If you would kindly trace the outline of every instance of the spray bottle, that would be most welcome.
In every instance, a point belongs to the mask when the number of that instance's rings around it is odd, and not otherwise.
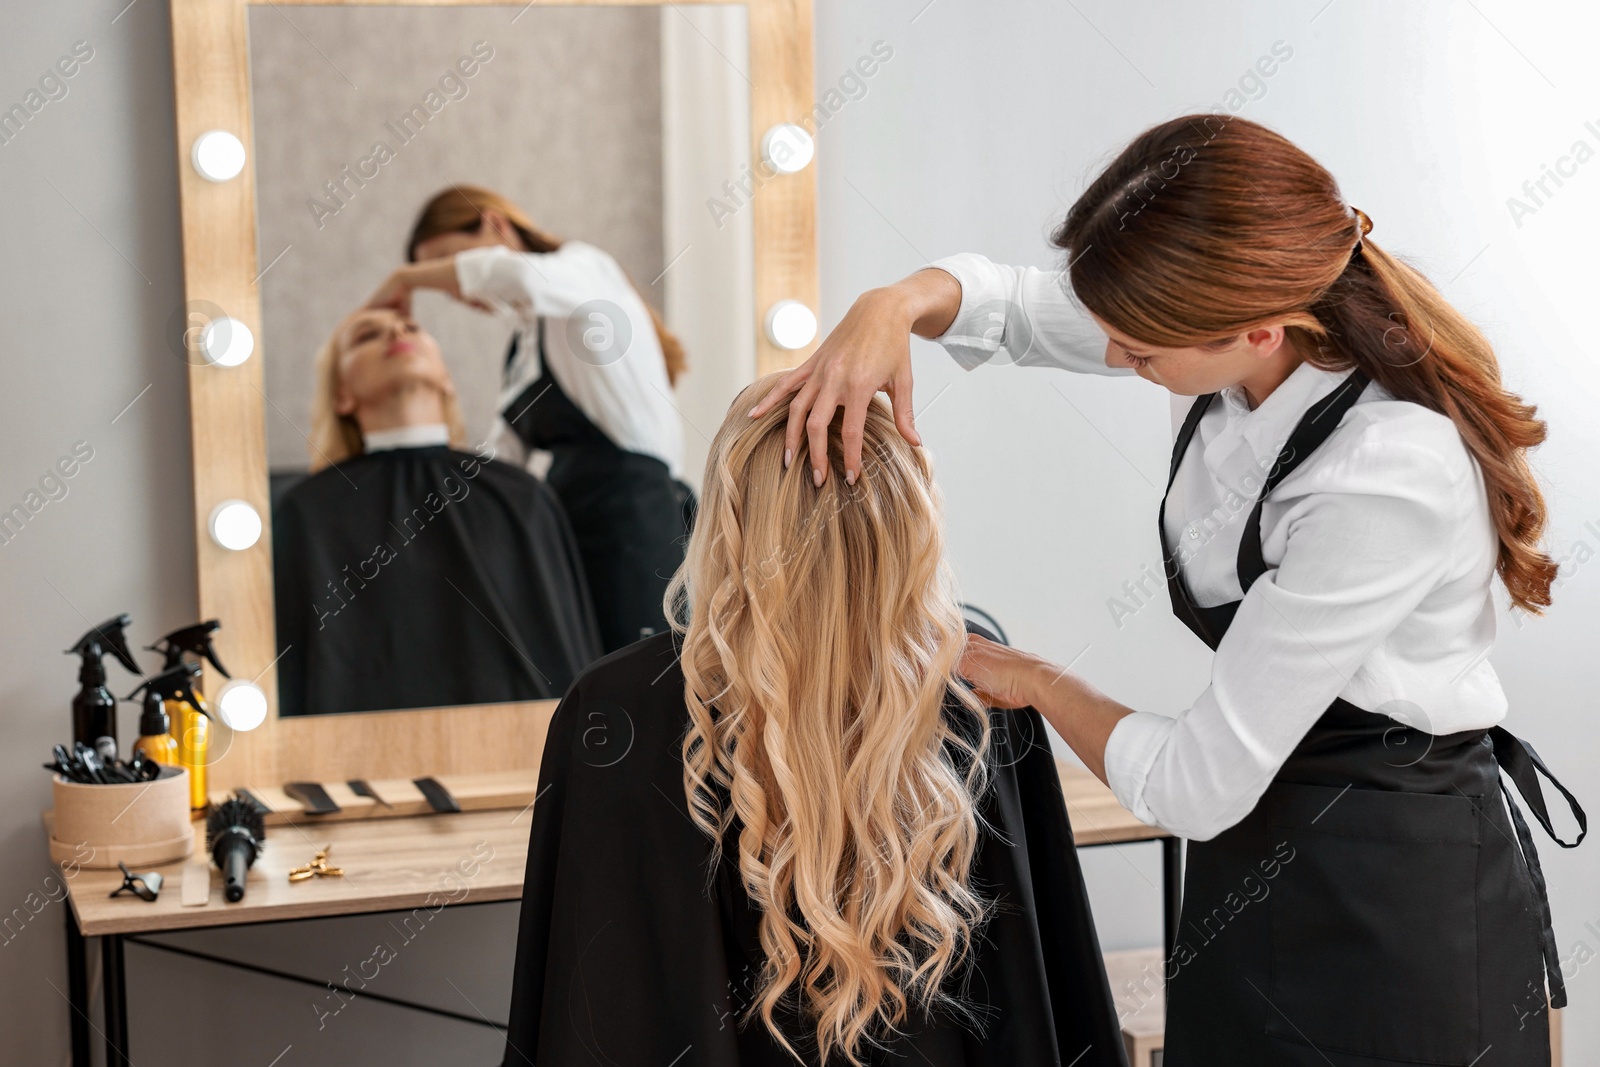
[[[205,659],[226,678],[231,676],[221,664],[212,645],[212,636],[220,626],[219,620],[209,620],[170,632],[149,648],[165,656],[163,674],[181,666],[188,671],[188,680],[182,691],[166,699],[165,705],[170,721],[170,730],[178,745],[178,764],[189,772],[192,811],[207,807],[207,776],[210,715],[197,684],[201,670],[200,659]],[[191,662],[184,659],[185,653],[195,657]]]
[[[139,737],[134,746],[134,751],[143,751],[147,759],[173,766],[181,766],[178,740],[172,735],[167,705],[168,701],[194,703],[192,689],[193,670],[188,664],[181,664],[149,679],[132,693],[128,699],[137,699],[140,693],[144,694]]]
[[[127,645],[124,631],[131,622],[129,614],[122,614],[99,625],[84,635],[67,653],[81,656],[79,679],[82,686],[72,702],[73,724],[73,740],[94,749],[99,737],[109,737],[115,742],[117,733],[116,714],[117,702],[105,687],[107,678],[102,656],[109,652],[128,670],[137,675],[142,674]]]

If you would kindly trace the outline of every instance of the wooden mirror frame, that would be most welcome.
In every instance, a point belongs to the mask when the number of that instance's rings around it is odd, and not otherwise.
[[[188,352],[199,619],[221,618],[220,650],[235,677],[256,681],[267,695],[268,718],[252,732],[215,729],[209,787],[214,791],[295,780],[319,781],[516,770],[536,766],[556,700],[277,718],[276,660],[263,361],[257,258],[256,205],[246,0],[171,0],[185,311],[210,306],[245,324],[258,339],[257,351],[238,367],[217,367]],[[815,346],[791,352],[772,345],[761,326],[763,311],[781,299],[795,299],[816,310],[818,299],[815,212],[815,165],[796,173],[772,175],[752,202],[754,308],[751,313],[759,375],[796,364]],[[813,108],[812,9],[810,0],[730,0],[747,8],[751,169],[758,167],[761,134],[775,124],[801,121]],[[189,159],[194,140],[211,129],[230,131],[247,146],[247,165],[235,179],[217,184],[199,176]],[[210,538],[209,517],[219,501],[245,500],[263,516],[265,528],[258,543],[242,552],[223,549]],[[258,0],[282,6],[525,6],[527,0]],[[658,6],[667,0],[566,0],[558,6]],[[223,680],[209,669],[204,691],[215,694]]]

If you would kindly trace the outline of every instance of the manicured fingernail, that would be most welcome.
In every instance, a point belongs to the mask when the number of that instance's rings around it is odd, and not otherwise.
[[[750,417],[754,417],[756,413],[756,410],[759,405],[752,407],[747,414],[749,418]]]
[[[819,468],[813,468],[813,476],[814,484],[817,488],[821,486],[823,482],[823,471]]]
[[[856,472],[852,469],[846,471],[846,484],[852,486],[855,484],[856,476]]]
[[[783,465],[785,469],[788,469],[791,463],[792,457],[792,450],[786,448],[783,459]]]

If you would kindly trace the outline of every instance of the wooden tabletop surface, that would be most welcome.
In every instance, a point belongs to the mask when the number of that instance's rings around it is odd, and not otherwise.
[[[145,902],[128,893],[112,899],[108,894],[122,883],[121,871],[81,868],[64,877],[80,929],[85,936],[149,932],[421,908],[433,910],[445,905],[521,899],[532,810],[526,808],[336,822],[313,828],[273,826],[268,844],[249,871],[245,899],[232,905],[223,900],[221,872],[211,871],[208,904],[183,907],[184,861],[154,867],[166,879],[156,902]],[[1154,839],[1168,834],[1141,823],[1117,803],[1111,791],[1080,766],[1058,761],[1071,824],[1079,847]],[[329,865],[344,867],[348,874],[289,883],[288,869],[309,863],[317,850],[330,844]],[[189,862],[205,860],[204,822],[195,822],[196,848]]]
[[[1057,759],[1057,763],[1070,820],[1076,842],[1079,847],[1160,839],[1172,836],[1168,832],[1140,821],[1119,803],[1109,788],[1082,766]]]

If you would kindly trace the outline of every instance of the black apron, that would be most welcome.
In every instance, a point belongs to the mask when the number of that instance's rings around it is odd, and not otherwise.
[[[536,328],[540,373],[501,413],[527,448],[548,450],[554,459],[545,479],[565,507],[584,567],[604,651],[610,652],[668,628],[662,603],[668,582],[683,560],[688,533],[692,528],[697,503],[690,487],[672,477],[666,464],[656,457],[620,449],[564,392],[545,356],[545,320],[541,317]],[[517,353],[518,337],[514,337],[505,359],[508,370]]]
[[[1165,1067],[1384,1067],[1401,1064],[1518,1067],[1549,1064],[1550,1048],[1546,1002],[1563,1007],[1565,995],[1544,883],[1527,824],[1499,775],[1505,770],[1548,833],[1554,836],[1535,772],[1550,774],[1532,748],[1500,727],[1434,736],[1336,699],[1292,753],[1250,815],[1212,840],[1189,842],[1181,920],[1169,962]],[[1236,568],[1243,592],[1266,571],[1260,540],[1261,500],[1331,434],[1368,382],[1357,370],[1338,389],[1307,411],[1276,460],[1243,530]],[[1240,602],[1205,608],[1195,604],[1166,540],[1163,499],[1160,533],[1174,613],[1208,646],[1217,648]],[[1197,425],[1215,394],[1197,398],[1174,444],[1168,492]],[[1573,797],[1552,778],[1571,806],[1583,836],[1587,821]]]

